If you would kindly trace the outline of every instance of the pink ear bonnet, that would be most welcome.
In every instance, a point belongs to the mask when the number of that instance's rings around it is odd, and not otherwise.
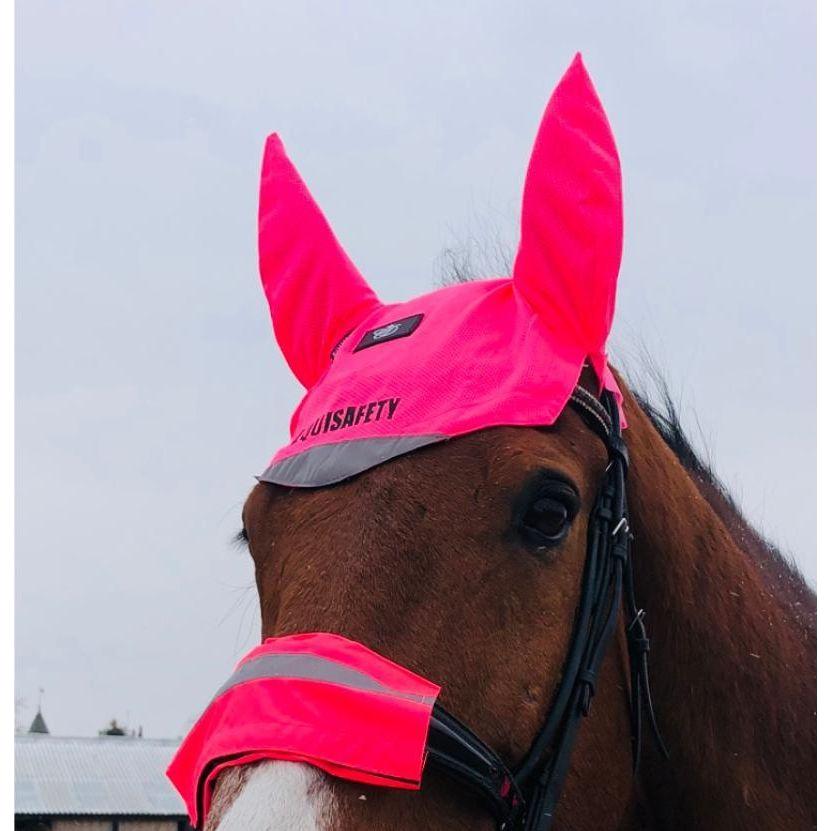
[[[260,480],[283,485],[312,487],[333,484],[417,448],[491,426],[550,426],[562,411],[587,361],[605,386],[621,397],[607,364],[606,345],[613,317],[622,245],[622,202],[620,164],[611,129],[581,58],[577,55],[555,90],[545,110],[531,156],[523,194],[520,243],[512,276],[448,287],[403,303],[387,305],[379,300],[340,246],[275,134],[267,139],[263,161],[259,214],[260,271],[278,343],[294,373],[308,391],[290,420],[291,443],[277,451]]]

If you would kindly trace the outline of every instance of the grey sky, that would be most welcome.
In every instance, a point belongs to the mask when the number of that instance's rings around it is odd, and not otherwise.
[[[17,7],[17,576],[16,689],[23,719],[32,718],[39,685],[45,687],[45,715],[54,733],[90,734],[115,715],[154,736],[178,736],[258,634],[258,613],[248,557],[229,543],[253,477],[283,441],[299,389],[274,346],[256,269],[255,212],[262,140],[276,128],[351,255],[385,300],[404,299],[434,286],[437,256],[454,238],[493,229],[514,244],[524,169],[542,107],[575,50],[583,51],[617,136],[624,168],[627,231],[612,355],[635,358],[643,342],[667,373],[690,427],[698,417],[718,471],[762,530],[794,556],[812,581],[815,574],[815,5],[807,2],[522,3],[378,3],[54,2],[28,0]]]

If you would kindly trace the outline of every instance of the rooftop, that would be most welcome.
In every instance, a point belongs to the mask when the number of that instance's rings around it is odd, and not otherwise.
[[[113,815],[184,816],[185,809],[180,797],[165,776],[165,771],[178,745],[179,741],[113,736],[82,738],[58,737],[46,734],[15,735],[15,813],[29,815]]]

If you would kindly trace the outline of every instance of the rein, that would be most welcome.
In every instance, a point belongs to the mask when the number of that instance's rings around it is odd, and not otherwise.
[[[563,787],[580,723],[589,713],[602,660],[613,635],[622,606],[625,612],[630,674],[631,730],[633,766],[636,773],[641,759],[643,710],[662,755],[669,756],[657,726],[649,683],[648,664],[649,641],[644,624],[644,612],[636,602],[625,485],[629,461],[622,435],[617,403],[607,390],[599,399],[578,384],[568,402],[604,443],[610,459],[589,521],[586,561],[584,565],[580,595],[568,651],[560,673],[561,679],[547,717],[521,763],[513,770],[470,729],[436,703],[431,720],[427,744],[427,765],[442,771],[480,797],[493,815],[500,831],[546,831],[552,827],[554,812]]]

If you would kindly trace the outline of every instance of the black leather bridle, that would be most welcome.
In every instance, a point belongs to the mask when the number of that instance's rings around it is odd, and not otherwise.
[[[647,661],[649,643],[644,624],[644,611],[638,607],[635,597],[625,485],[629,459],[622,436],[618,408],[613,396],[605,390],[599,399],[578,384],[569,402],[593,431],[605,442],[609,460],[589,522],[586,560],[583,569],[581,591],[570,642],[553,702],[543,725],[521,763],[513,770],[470,729],[436,703],[428,736],[427,765],[444,772],[481,798],[493,815],[500,831],[547,831],[552,827],[554,811],[563,787],[579,726],[589,710],[595,691],[600,665],[617,625],[619,610],[625,607],[630,670],[631,732],[634,770],[638,769],[641,753],[641,736],[644,709],[661,753],[668,755],[658,729],[649,685]]]

